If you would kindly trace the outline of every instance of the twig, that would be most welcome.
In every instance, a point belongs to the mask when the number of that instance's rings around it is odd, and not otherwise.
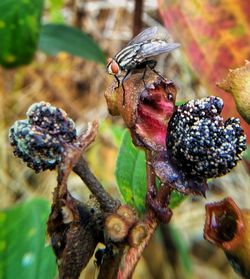
[[[90,170],[87,163],[83,157],[81,157],[73,168],[74,172],[79,175],[79,176],[86,185],[88,188],[92,193],[100,204],[100,206],[104,212],[115,212],[119,205],[120,205],[119,201],[112,198],[105,190],[101,184]]]
[[[117,278],[120,279],[127,279],[131,277],[137,264],[141,257],[144,250],[148,244],[157,227],[158,223],[157,219],[154,212],[149,208],[148,212],[145,219],[143,223],[144,223],[147,233],[147,235],[143,241],[142,241],[138,247],[130,247],[125,257],[124,261],[121,262],[120,265]],[[147,184],[147,193],[151,193],[152,196],[156,195],[155,174],[152,169],[152,167],[150,163],[152,158],[151,153],[151,152],[147,150],[146,153],[146,157],[147,163],[146,161]]]
[[[123,244],[119,244],[115,249],[114,254],[113,252],[107,255],[105,255],[102,263],[100,269],[97,279],[117,279],[117,274],[119,266],[120,263],[124,253],[125,245]]]
[[[144,222],[145,228],[146,226],[147,235],[146,237],[141,243],[138,247],[130,247],[125,257],[124,261],[121,262],[120,267],[118,273],[117,279],[126,279],[131,278],[137,264],[141,257],[144,250],[148,244],[156,229],[158,224],[157,220],[154,215],[153,211],[149,211]]]
[[[134,37],[141,31],[142,25],[142,18],[143,4],[143,0],[135,0],[134,2],[135,4],[133,22],[133,37]]]
[[[95,139],[98,127],[98,121],[93,121],[88,127],[87,131],[80,136],[79,136],[76,144],[70,145],[68,146],[63,163],[59,168],[59,173],[58,178],[61,185],[60,190],[60,197],[66,190],[66,185],[68,177],[72,169],[83,181],[100,204],[100,206],[104,212],[114,212],[120,204],[117,200],[113,199],[105,190],[101,184],[90,170],[87,163],[81,154]]]

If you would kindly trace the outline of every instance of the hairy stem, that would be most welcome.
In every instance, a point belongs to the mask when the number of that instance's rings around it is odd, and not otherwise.
[[[120,204],[120,202],[111,197],[105,190],[101,184],[94,175],[89,168],[89,167],[86,161],[83,157],[80,157],[80,158],[73,168],[73,170],[82,180],[86,185],[91,192],[95,197],[100,204],[100,206],[104,212],[115,212],[118,207]]]
[[[140,259],[142,255],[144,250],[148,244],[155,231],[157,227],[158,223],[152,211],[150,211],[147,215],[144,223],[145,227],[146,225],[147,235],[140,245],[136,247],[130,247],[126,255],[124,260],[121,262],[117,277],[117,279],[126,279],[131,278],[136,266]]]
[[[146,227],[147,235],[137,247],[130,247],[123,260],[120,264],[117,279],[126,279],[131,278],[136,266],[140,259],[142,255],[144,250],[148,244],[156,229],[158,224],[157,217],[156,219],[155,214],[150,208],[143,223]],[[155,182],[156,178],[151,165],[152,156],[150,151],[146,151],[146,162],[147,184],[147,193],[151,193],[152,196],[156,195],[156,187]]]

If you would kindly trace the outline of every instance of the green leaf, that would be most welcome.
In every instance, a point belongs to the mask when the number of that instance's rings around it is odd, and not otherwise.
[[[133,206],[140,212],[146,211],[145,210],[146,182],[146,167],[145,155],[143,151],[135,147],[131,141],[131,137],[128,131],[125,131],[122,140],[118,155],[116,166],[116,178],[119,189],[122,196],[125,202]]]
[[[188,101],[183,101],[185,100],[181,101],[177,101],[176,103],[176,106],[180,106],[186,103]]]
[[[185,271],[186,277],[184,278],[191,278],[192,270],[192,262],[191,262],[189,253],[188,249],[187,244],[184,239],[181,233],[175,226],[171,225],[169,226],[170,230],[170,233],[173,240],[177,249],[180,261],[184,271]]]
[[[183,194],[179,192],[175,191],[174,190],[171,194],[170,202],[169,207],[173,209],[174,208],[178,206],[187,196],[186,196]]]
[[[40,35],[39,48],[47,54],[52,56],[57,54],[60,52],[67,52],[72,55],[77,56],[103,64],[105,64],[105,57],[102,51],[95,41],[85,33],[80,30],[76,28],[61,24],[47,24],[42,26]]]
[[[143,213],[145,210],[146,184],[146,165],[145,152],[135,147],[132,142],[131,137],[128,131],[125,131],[122,140],[120,147],[116,164],[116,170],[115,174],[119,190],[125,202],[130,205],[135,207],[139,212]],[[173,208],[179,205],[185,198],[185,196],[179,193],[174,191],[171,195],[170,202],[170,207]]]
[[[248,145],[246,150],[245,150],[243,154],[243,158],[249,162],[250,162],[250,145]]]
[[[45,279],[54,278],[56,273],[56,264],[54,255],[50,246],[45,246],[46,223],[50,209],[47,201],[40,199],[35,199],[30,201],[23,203],[9,209],[0,211],[0,278],[17,279]]]
[[[43,0],[22,0],[18,1],[14,0],[1,0],[0,3],[0,64],[7,68],[15,67],[20,65],[27,64],[31,61],[36,50],[37,46],[40,29],[40,20],[43,8]]]
[[[123,129],[121,126],[114,124],[110,121],[106,119],[107,120],[102,121],[99,128],[100,134],[102,134],[105,138],[108,137],[112,143],[113,144],[118,147],[120,146],[124,131],[124,127]]]

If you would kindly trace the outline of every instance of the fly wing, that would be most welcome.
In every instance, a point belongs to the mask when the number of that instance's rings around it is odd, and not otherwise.
[[[180,47],[180,44],[178,43],[168,43],[170,42],[155,40],[157,41],[151,41],[147,43],[142,44],[139,50],[134,58],[134,60],[138,61],[138,63],[141,63],[147,59],[147,58],[156,56],[164,53],[168,53],[174,50],[179,47]]]
[[[128,46],[141,43],[145,41],[153,39],[159,31],[158,27],[156,26],[152,27],[151,27],[144,30],[135,37],[129,42],[127,46]]]

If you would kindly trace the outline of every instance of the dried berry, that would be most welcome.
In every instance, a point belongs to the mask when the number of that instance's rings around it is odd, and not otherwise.
[[[66,113],[61,109],[51,106],[49,103],[41,102],[32,105],[27,112],[27,119],[16,121],[10,129],[9,136],[10,142],[14,149],[14,154],[22,159],[31,168],[38,172],[50,169],[50,170],[54,169],[61,160],[61,155],[64,150],[64,144],[73,142],[76,138],[76,132],[75,125],[72,119],[68,118]]]
[[[212,96],[198,100],[192,100],[181,106],[177,110],[174,114],[169,123],[168,128],[167,147],[170,151],[177,165],[186,173],[192,176],[208,178],[220,176],[225,174],[231,170],[241,158],[241,154],[246,148],[246,138],[240,125],[239,119],[235,118],[230,118],[224,122],[220,114],[223,107],[223,102],[220,98]]]

